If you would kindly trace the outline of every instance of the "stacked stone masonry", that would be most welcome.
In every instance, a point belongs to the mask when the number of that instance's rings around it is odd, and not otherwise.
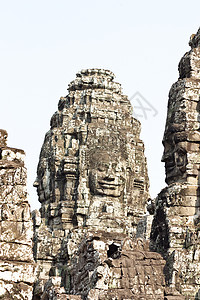
[[[199,240],[200,218],[200,185],[199,181],[200,159],[199,99],[200,79],[200,30],[190,38],[191,50],[184,55],[179,64],[179,79],[170,89],[166,126],[163,140],[164,150],[163,159],[165,163],[167,187],[160,192],[154,201],[149,198],[149,183],[143,143],[140,138],[140,122],[133,117],[132,108],[127,96],[123,95],[120,84],[114,81],[114,74],[108,70],[98,69],[87,69],[77,73],[76,79],[69,84],[67,96],[60,99],[57,112],[51,118],[51,128],[46,134],[40,155],[35,183],[41,208],[32,212],[32,224],[26,189],[26,170],[24,166],[24,151],[7,147],[7,134],[5,130],[0,130],[0,233],[0,299],[66,300],[84,299],[93,300],[116,299],[196,300],[200,299],[200,245]]]
[[[7,146],[7,132],[4,130],[0,130],[0,299],[14,299],[27,300],[32,298],[33,285],[35,280],[34,274],[35,266],[32,249],[33,229],[29,203],[27,199],[26,184],[26,169],[24,165],[24,151],[17,149],[11,148]]]

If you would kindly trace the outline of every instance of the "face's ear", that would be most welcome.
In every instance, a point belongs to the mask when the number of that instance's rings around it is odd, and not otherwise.
[[[93,193],[94,195],[95,191],[95,187],[97,178],[97,174],[94,172],[94,168],[93,170],[91,170],[90,169],[88,178],[89,180],[89,186],[91,193]]]

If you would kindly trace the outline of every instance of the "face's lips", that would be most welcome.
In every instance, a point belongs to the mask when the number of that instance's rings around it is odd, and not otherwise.
[[[99,182],[98,183],[102,184],[113,185],[120,185],[114,181],[116,180],[114,179],[111,180],[113,181],[104,179],[103,180],[101,179],[97,181]]]
[[[111,189],[115,189],[119,186],[121,185],[117,183],[112,183],[105,181],[98,181],[98,183],[101,187]]]
[[[168,173],[173,171],[174,169],[174,167],[167,167],[167,171]]]
[[[166,165],[165,167],[166,169],[171,170],[175,168],[175,165]]]

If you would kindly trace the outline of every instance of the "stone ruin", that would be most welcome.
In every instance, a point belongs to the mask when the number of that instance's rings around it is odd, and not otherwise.
[[[127,96],[123,95],[120,84],[114,81],[114,74],[108,70],[96,69],[81,70],[69,85],[67,96],[60,99],[57,112],[53,116],[41,150],[36,179],[33,186],[36,186],[41,208],[32,212],[32,223],[26,189],[26,170],[24,166],[24,151],[7,147],[7,134],[5,130],[0,130],[0,226],[1,232],[0,263],[0,299],[52,300],[77,299],[99,300],[110,299],[136,299],[185,300],[200,299],[200,245],[199,241],[200,219],[200,185],[199,181],[200,159],[199,149],[200,141],[199,117],[200,61],[200,30],[190,38],[191,50],[184,55],[179,64],[179,79],[172,87],[169,94],[168,111],[163,141],[164,151],[162,159],[165,163],[167,187],[160,192],[155,200],[149,198],[149,181],[143,143],[140,138],[140,122],[133,117],[132,108]]]

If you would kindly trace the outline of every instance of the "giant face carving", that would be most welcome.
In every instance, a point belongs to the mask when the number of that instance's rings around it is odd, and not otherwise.
[[[99,152],[97,151],[92,158],[93,159],[89,173],[89,184],[91,193],[95,195],[103,195],[113,197],[120,197],[124,189],[125,177],[125,167],[126,169],[125,163],[122,159],[120,162],[116,156],[112,156],[112,153],[106,152],[105,151]]]
[[[40,161],[40,168],[38,168],[37,176],[38,175],[33,184],[33,186],[37,188],[37,192],[39,199],[40,202],[42,202],[49,199],[50,193],[50,173],[47,162],[46,161],[42,161],[41,163]]]
[[[166,178],[166,182],[169,184],[173,182],[174,180],[181,179],[186,171],[187,159],[186,142],[183,142],[175,143],[171,136],[171,139],[165,140],[163,142],[164,147],[164,151],[162,159],[162,162],[165,162]]]

